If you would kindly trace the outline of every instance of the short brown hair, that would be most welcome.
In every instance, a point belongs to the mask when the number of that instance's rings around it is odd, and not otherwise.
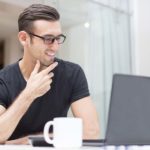
[[[57,21],[60,19],[60,16],[57,10],[54,8],[53,7],[41,4],[32,4],[32,5],[26,8],[19,16],[18,21],[18,25],[19,31],[22,31],[23,30],[27,32],[31,32],[33,29],[33,22],[37,20],[41,20],[42,18],[42,20]]]

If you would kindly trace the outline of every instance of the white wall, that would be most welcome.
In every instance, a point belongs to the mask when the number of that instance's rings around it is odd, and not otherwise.
[[[134,0],[134,13],[133,18],[134,28],[135,46],[135,52],[136,56],[135,58],[136,66],[136,74],[138,74],[150,76],[150,0]]]
[[[22,57],[22,49],[19,43],[17,38],[17,34],[13,34],[15,35],[12,35],[9,37],[5,39],[5,58],[4,63],[6,67],[8,64],[11,64],[15,62],[20,58]]]
[[[65,42],[62,46],[58,53],[58,56],[63,59],[66,60],[80,64],[83,68],[89,67],[84,65],[86,65],[85,62],[87,58],[87,52],[86,54],[87,48],[87,43],[86,45],[87,39],[85,39],[89,36],[85,36],[88,34],[88,29],[84,27],[84,23],[82,24],[77,24],[76,26],[72,26],[66,29],[63,29],[63,31],[67,37]]]

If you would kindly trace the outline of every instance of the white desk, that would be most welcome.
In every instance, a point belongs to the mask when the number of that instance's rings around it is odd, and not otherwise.
[[[73,148],[72,149],[70,148],[64,149],[66,148],[62,149],[63,148],[58,149],[49,147],[33,147],[29,145],[30,146],[24,145],[0,145],[0,150],[150,150],[150,145],[148,146],[127,146],[129,147],[121,146],[116,147],[114,146],[98,147],[82,147],[77,149]]]
[[[33,147],[29,145],[0,145],[0,150],[103,150],[103,148],[97,147],[86,147],[76,148],[78,149],[72,148],[73,149],[70,148],[64,149],[60,148],[62,149],[58,149],[50,147]]]

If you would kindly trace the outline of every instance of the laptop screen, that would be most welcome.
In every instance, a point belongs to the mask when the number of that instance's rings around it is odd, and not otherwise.
[[[131,145],[129,144],[136,145],[141,144],[143,145],[150,144],[150,78],[148,77],[139,76],[127,75],[119,74],[115,74],[113,78],[112,89],[110,104],[108,119],[107,129],[106,134],[106,143],[110,145]]]

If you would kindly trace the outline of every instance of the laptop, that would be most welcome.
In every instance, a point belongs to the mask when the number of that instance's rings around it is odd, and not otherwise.
[[[109,145],[150,145],[150,77],[139,76],[131,75],[115,74],[113,78],[110,106],[109,111],[109,116],[106,134],[106,143]]]
[[[83,146],[95,146],[116,145],[116,146],[123,145],[150,145],[150,77],[139,76],[131,75],[119,74],[115,74],[113,77],[111,96],[109,109],[107,126],[105,139],[93,140],[83,140]],[[31,142],[33,146],[53,146],[51,145],[50,145],[45,142],[43,137],[30,137]]]

